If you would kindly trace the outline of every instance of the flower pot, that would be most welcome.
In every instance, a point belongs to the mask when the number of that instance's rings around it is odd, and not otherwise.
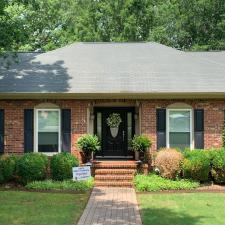
[[[141,151],[139,153],[139,159],[143,162],[145,159],[145,152]]]
[[[88,151],[86,151],[85,154],[85,161],[86,163],[91,161],[92,157],[92,152]]]
[[[118,135],[119,127],[110,127],[111,134],[114,139],[117,135]]]

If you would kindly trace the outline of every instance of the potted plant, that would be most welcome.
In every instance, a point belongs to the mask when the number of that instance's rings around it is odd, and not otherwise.
[[[120,114],[116,113],[112,113],[112,115],[111,113],[107,119],[107,124],[110,128],[111,134],[113,138],[114,136],[114,139],[117,135],[118,134],[119,126],[122,121],[122,118],[121,120]]]
[[[78,139],[77,144],[78,148],[82,151],[83,151],[85,156],[86,162],[90,162],[90,161],[92,157],[92,152],[96,152],[100,150],[100,143],[98,137],[95,135],[85,134]]]
[[[132,140],[132,149],[133,151],[137,151],[139,154],[139,158],[141,161],[145,161],[146,157],[146,153],[147,149],[151,147],[152,144],[150,139],[147,137],[143,135],[135,136],[137,135],[135,135]]]

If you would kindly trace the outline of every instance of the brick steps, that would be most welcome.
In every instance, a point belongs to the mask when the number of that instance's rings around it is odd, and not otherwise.
[[[96,169],[95,171],[95,175],[102,174],[112,174],[110,175],[118,174],[123,175],[121,174],[130,175],[134,175],[135,171],[134,169]]]
[[[120,187],[133,187],[133,182],[134,174],[136,173],[137,169],[137,165],[135,161],[98,161],[93,163],[94,164],[95,186],[99,186]]]
[[[133,179],[133,175],[95,175],[95,180],[98,181],[112,181],[110,180],[115,181],[132,181]]]
[[[95,181],[95,186],[99,186],[100,188],[100,186],[107,187],[133,187],[133,183],[132,182],[128,182],[124,181],[125,182],[117,181],[118,182],[114,181],[112,182],[106,181],[102,182],[104,181]]]

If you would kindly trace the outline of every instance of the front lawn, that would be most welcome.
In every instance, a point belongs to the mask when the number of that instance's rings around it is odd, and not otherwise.
[[[225,194],[221,193],[184,193],[180,194],[138,194],[138,199],[140,204],[140,208],[143,222],[144,225],[225,225],[225,209],[224,211]]]
[[[46,193],[15,191],[0,191],[0,224],[3,225],[68,225],[72,225],[76,223],[83,211],[87,202],[90,193],[74,194],[52,193]]]

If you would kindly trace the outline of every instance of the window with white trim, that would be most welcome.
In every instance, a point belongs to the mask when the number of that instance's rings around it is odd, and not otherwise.
[[[36,112],[36,150],[39,152],[48,153],[52,153],[59,152],[60,150],[60,110],[58,109],[37,109]]]
[[[167,147],[184,149],[185,148],[191,148],[192,132],[192,122],[191,124],[192,118],[192,110],[190,109],[168,109],[167,112]]]

